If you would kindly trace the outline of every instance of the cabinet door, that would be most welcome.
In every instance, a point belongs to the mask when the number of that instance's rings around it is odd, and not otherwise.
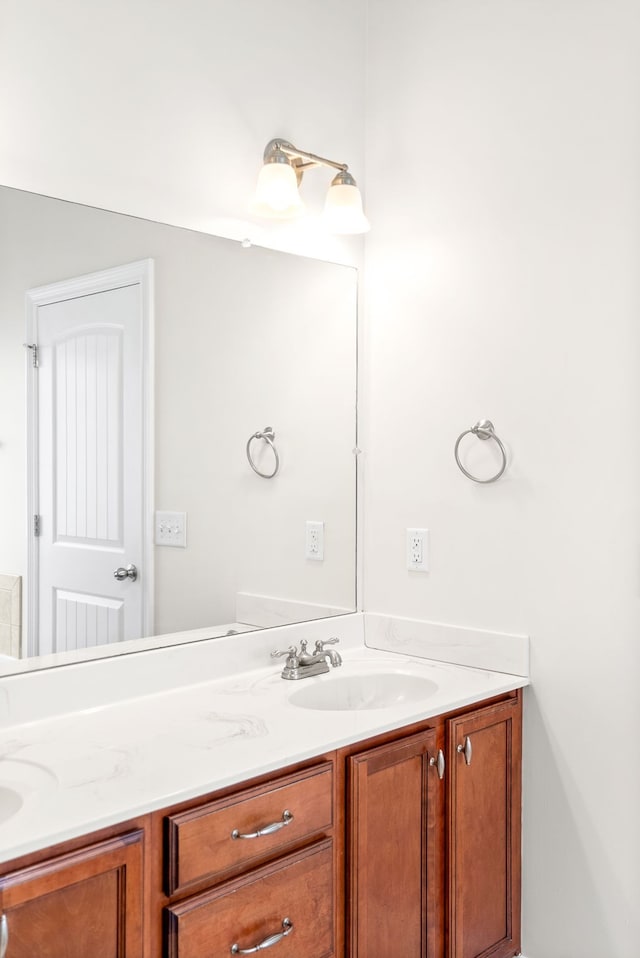
[[[138,958],[142,958],[142,865],[143,831],[135,830],[125,835],[0,876],[0,909],[5,917],[8,930],[7,958]]]
[[[440,842],[443,789],[435,766],[430,766],[430,759],[436,760],[436,732],[432,730],[357,754],[349,759],[349,904],[348,909],[350,958],[389,958],[392,954],[406,958],[437,958],[441,936],[437,915],[442,876]]]
[[[504,958],[518,954],[520,947],[521,709],[519,698],[495,706],[480,709],[448,722],[447,737],[449,786],[448,829],[448,879],[449,887],[448,958]]]

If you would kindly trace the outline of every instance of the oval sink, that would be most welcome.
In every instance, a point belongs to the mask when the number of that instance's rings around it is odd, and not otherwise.
[[[0,824],[13,816],[23,805],[23,799],[21,795],[13,789],[0,786]]]
[[[49,769],[37,763],[13,758],[0,758],[0,825],[20,811],[26,801],[44,790],[57,786],[57,778]]]
[[[352,676],[324,678],[315,684],[296,690],[289,698],[290,704],[307,709],[341,711],[380,709],[389,708],[409,702],[417,702],[429,697],[437,691],[438,685],[429,679],[404,673],[395,672]]]

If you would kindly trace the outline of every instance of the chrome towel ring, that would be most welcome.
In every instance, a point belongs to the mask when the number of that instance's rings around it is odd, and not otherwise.
[[[258,431],[251,436],[247,442],[246,447],[246,453],[250,466],[256,474],[263,478],[270,479],[277,475],[279,468],[279,458],[277,450],[274,443],[275,435],[273,428],[267,425],[262,432]],[[269,473],[262,472],[257,467],[251,455],[251,443],[255,440],[263,439],[272,449],[275,459],[275,463],[273,471]]]
[[[484,484],[496,482],[503,474],[507,465],[507,458],[505,449],[503,444],[494,431],[494,427],[492,422],[488,420],[481,420],[471,428],[464,431],[458,438],[455,444],[454,454],[457,465],[465,476],[475,482]],[[498,472],[492,477],[485,479],[478,478],[467,471],[462,464],[459,457],[459,447],[461,440],[468,434],[472,434],[483,440],[493,439],[497,444],[501,452],[502,458],[502,465]]]

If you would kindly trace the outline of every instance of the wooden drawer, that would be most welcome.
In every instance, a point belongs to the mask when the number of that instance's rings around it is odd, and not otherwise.
[[[285,929],[284,920],[288,919],[292,926],[289,934],[273,945],[273,958],[330,958],[334,955],[333,860],[332,840],[326,839],[260,868],[243,877],[226,882],[213,889],[165,909],[166,958],[226,958],[235,953],[254,948]]]
[[[281,778],[275,782],[242,791],[165,819],[166,853],[165,891],[170,896],[205,880],[210,882],[265,861],[294,844],[325,832],[333,825],[333,764],[325,762],[310,769]],[[234,833],[252,835],[272,824],[285,821],[285,812],[293,816],[285,826],[253,838],[233,838]]]

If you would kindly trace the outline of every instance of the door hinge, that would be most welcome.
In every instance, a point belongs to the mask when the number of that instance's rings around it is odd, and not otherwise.
[[[37,537],[41,536],[41,517],[38,513],[33,516],[33,536]]]
[[[39,349],[38,345],[34,343],[31,344],[27,343],[23,343],[24,347],[30,350],[32,355],[32,366],[36,368],[39,367]]]

